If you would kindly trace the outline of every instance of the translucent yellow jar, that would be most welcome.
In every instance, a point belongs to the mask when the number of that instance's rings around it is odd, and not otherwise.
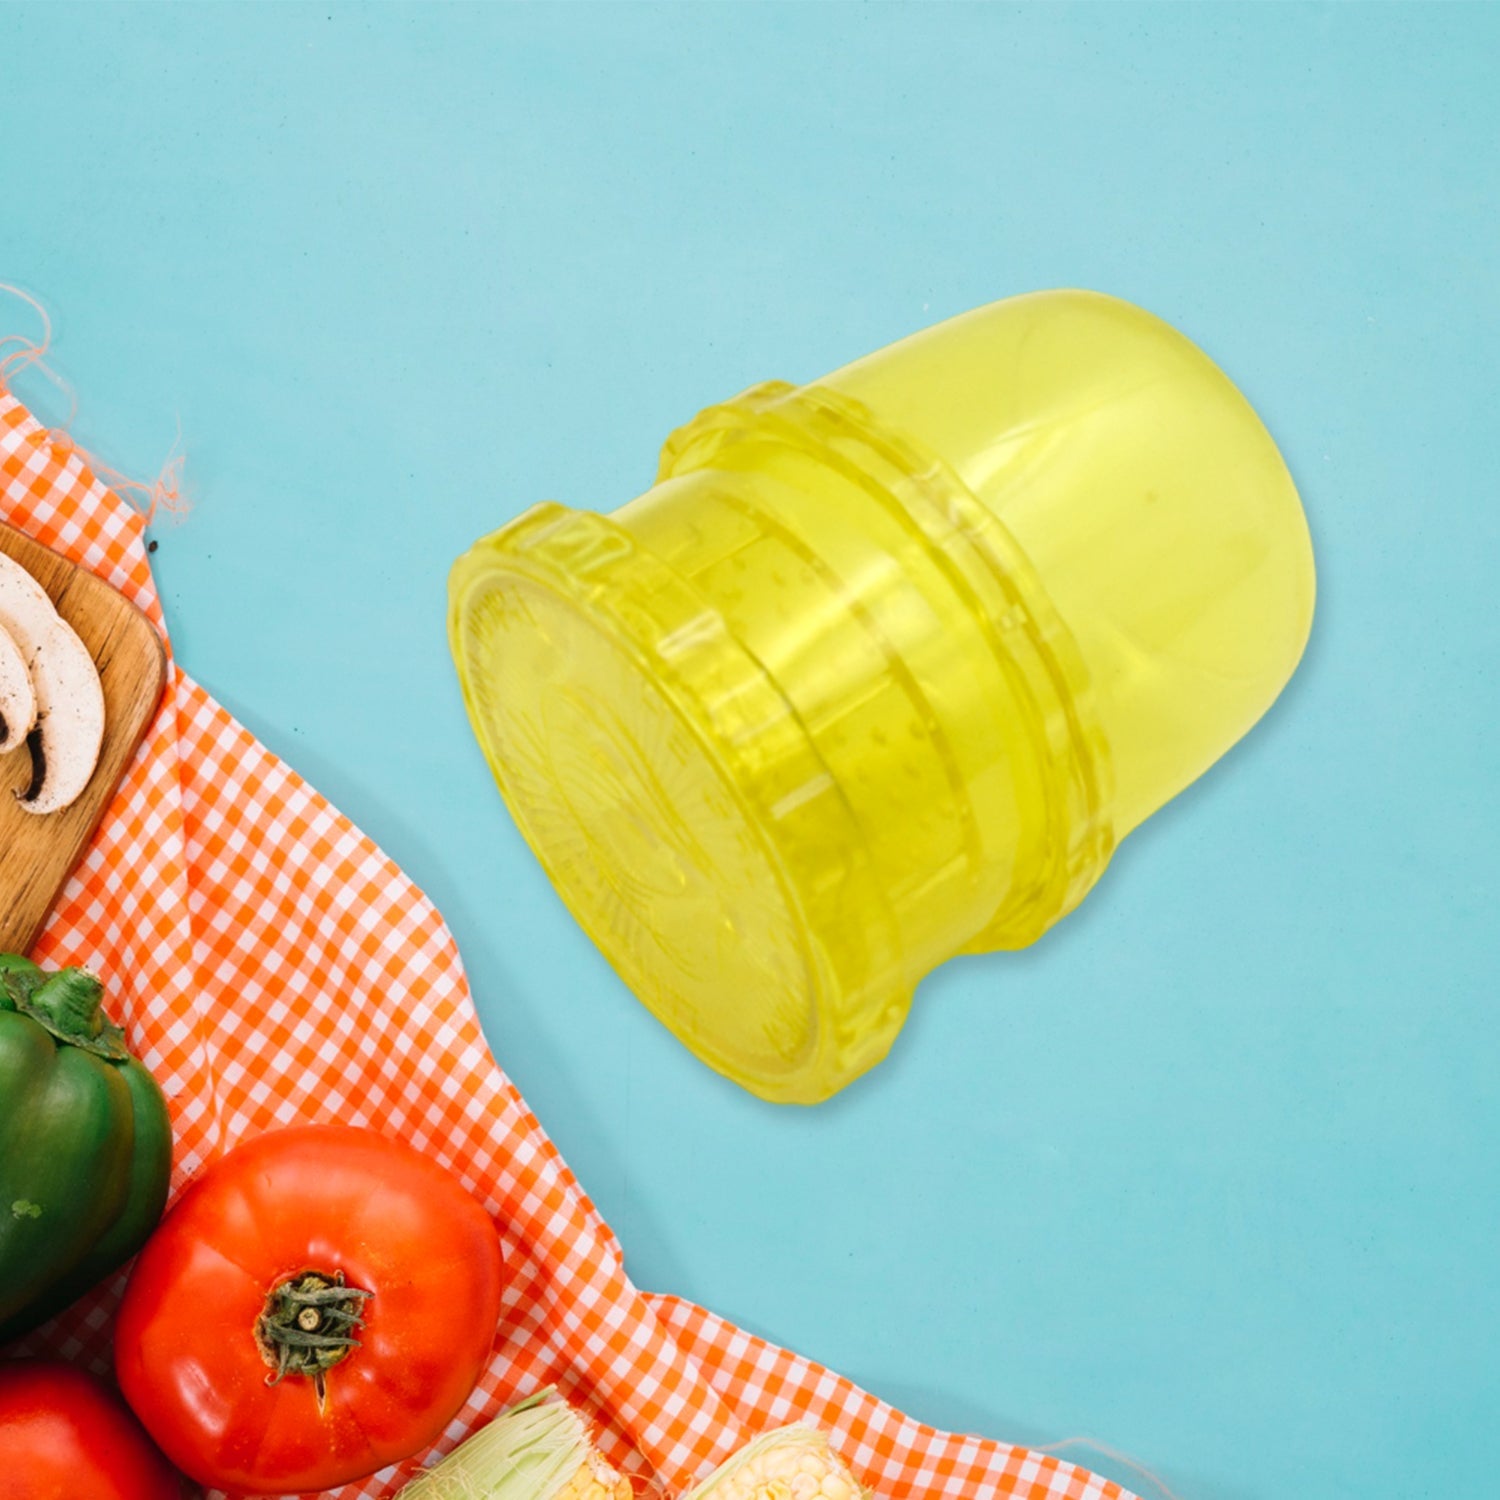
[[[1239,391],[1195,345],[1143,310],[1097,294],[1067,291],[1016,297],[950,320],[800,388],[769,382],[701,415],[666,441],[656,486],[608,517],[545,503],[475,545],[452,569],[450,637],[472,723],[515,818],[571,910],[636,994],[704,1061],[766,1099],[814,1103],[836,1091],[886,1054],[922,977],[952,954],[1028,945],[1086,895],[1121,838],[1206,769],[1261,716],[1294,670],[1310,628],[1315,583],[1308,530],[1294,486],[1271,438]]]

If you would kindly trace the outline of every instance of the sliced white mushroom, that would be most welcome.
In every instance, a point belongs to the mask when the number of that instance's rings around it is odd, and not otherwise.
[[[12,637],[25,659],[35,696],[36,721],[27,737],[32,763],[31,781],[15,793],[23,809],[41,815],[69,806],[85,789],[97,764],[104,728],[104,700],[97,669],[86,646],[54,608],[45,590],[26,570],[8,556],[0,552],[0,626]]]
[[[0,753],[8,752],[24,742],[36,719],[36,700],[25,656],[8,631],[0,626]]]

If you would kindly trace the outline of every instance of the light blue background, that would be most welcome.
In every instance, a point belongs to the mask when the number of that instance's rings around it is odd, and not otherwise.
[[[78,438],[123,469],[154,470],[181,426],[196,507],[186,525],[161,527],[157,568],[181,662],[384,845],[436,899],[459,938],[493,1047],[621,1236],[639,1283],[684,1294],[845,1372],[925,1420],[1036,1443],[1082,1431],[1142,1457],[1191,1500],[1492,1495],[1500,1491],[1500,1054],[1496,1030],[1497,414],[1500,391],[1500,9],[372,8],[0,9],[0,274],[43,297],[58,322],[55,362],[79,391]],[[925,985],[890,1063],[816,1112],[765,1107],[698,1066],[635,1004],[563,911],[506,816],[465,724],[442,634],[445,569],[468,542],[544,496],[607,510],[648,485],[659,440],[697,409],[764,377],[809,378],[926,323],[1002,295],[1051,284],[1096,287],[1139,301],[1194,335],[1243,386],[1278,438],[1304,493],[1320,561],[1320,610],[1305,664],[1270,718],[1219,768],[1131,839],[1084,908],[1030,953],[953,962]]]

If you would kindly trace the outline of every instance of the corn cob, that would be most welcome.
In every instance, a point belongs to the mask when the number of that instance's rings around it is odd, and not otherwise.
[[[746,1445],[685,1495],[681,1500],[871,1500],[870,1492],[860,1485],[833,1450],[822,1433],[801,1423],[766,1432]]]
[[[435,1466],[412,1481],[400,1493],[398,1500],[633,1500],[631,1482],[612,1467],[595,1448],[583,1419],[550,1388],[504,1411]]]

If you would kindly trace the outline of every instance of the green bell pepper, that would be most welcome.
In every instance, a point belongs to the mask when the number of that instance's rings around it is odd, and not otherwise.
[[[0,954],[0,1345],[24,1333],[67,1306],[137,1252],[161,1217],[169,1185],[172,1139],[165,1099],[150,1073],[126,1049],[123,1033],[101,1010],[102,985],[87,971],[73,967],[49,974],[23,956]]]

